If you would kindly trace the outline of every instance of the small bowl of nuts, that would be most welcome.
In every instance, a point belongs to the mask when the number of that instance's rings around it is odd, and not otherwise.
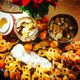
[[[49,20],[48,30],[49,36],[53,39],[59,42],[60,43],[67,43],[73,40],[73,39],[76,35],[78,31],[78,26],[77,22],[74,18],[73,16],[65,14],[59,14],[51,18],[50,22]]]
[[[29,42],[35,40],[37,36],[38,32],[38,30],[36,22],[32,17],[22,17],[18,19],[15,24],[14,31],[18,38],[23,42]]]

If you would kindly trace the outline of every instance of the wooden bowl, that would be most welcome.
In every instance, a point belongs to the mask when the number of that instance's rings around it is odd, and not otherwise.
[[[73,37],[74,39],[78,31],[78,26],[77,22],[73,16],[66,14],[59,14],[57,15],[52,17],[50,21],[49,20],[48,28],[48,32],[50,37],[55,40],[59,42],[60,43],[67,43],[72,41],[73,39]]]

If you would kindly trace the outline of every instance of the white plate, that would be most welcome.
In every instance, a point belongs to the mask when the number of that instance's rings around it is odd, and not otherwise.
[[[12,31],[13,27],[13,22],[14,24],[13,18],[10,14],[2,12],[0,12],[0,20],[2,18],[6,18],[8,22],[8,23],[5,24],[1,30],[0,28],[0,33],[4,34],[2,35],[7,35],[8,34]]]
[[[20,13],[14,13],[10,14],[16,19],[14,20],[18,20],[19,18],[26,17],[30,17],[27,12],[22,11],[24,12]]]

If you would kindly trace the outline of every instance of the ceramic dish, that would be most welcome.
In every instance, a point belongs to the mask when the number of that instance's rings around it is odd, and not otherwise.
[[[1,23],[0,32],[1,34],[5,35],[9,34],[12,30],[13,29],[13,25],[14,21],[12,16],[10,14],[6,13],[0,12],[0,25]],[[4,21],[1,21],[2,20]]]

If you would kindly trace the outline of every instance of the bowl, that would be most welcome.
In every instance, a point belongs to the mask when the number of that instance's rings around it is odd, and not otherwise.
[[[48,31],[49,35],[51,38],[52,39],[53,39],[59,42],[60,43],[66,43],[71,42],[76,35],[78,31],[78,26],[77,22],[73,16],[66,14],[59,14],[55,16],[53,16],[49,22],[48,27]]]
[[[35,40],[37,36],[38,32],[38,30],[36,22],[32,17],[23,17],[19,18],[17,21],[16,19],[14,30],[15,33],[20,40],[24,42],[29,42]]]
[[[10,34],[12,30],[14,25],[13,26],[14,21],[13,16],[7,13],[1,12],[0,13],[0,34],[5,35],[6,35]]]

